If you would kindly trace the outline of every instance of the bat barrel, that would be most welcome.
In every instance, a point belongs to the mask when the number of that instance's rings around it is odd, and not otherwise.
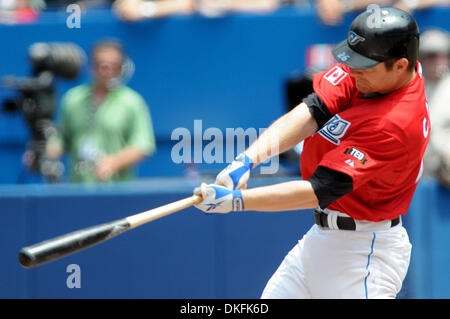
[[[25,247],[19,252],[18,258],[21,265],[26,268],[32,268],[76,252],[100,243],[118,235],[130,229],[130,223],[125,219],[121,219],[115,221],[83,229],[35,244],[31,246]]]
[[[83,229],[35,244],[31,246],[25,247],[19,252],[18,258],[21,265],[26,268],[32,268],[68,255],[95,245],[121,234],[126,231],[134,228],[151,221],[196,204],[202,200],[202,196],[197,195],[192,196],[151,210],[129,216],[125,218],[107,223]]]

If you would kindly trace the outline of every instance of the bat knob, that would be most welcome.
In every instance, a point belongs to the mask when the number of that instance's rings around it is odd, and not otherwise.
[[[18,257],[19,261],[20,264],[25,268],[32,268],[34,264],[35,260],[34,256],[31,254],[30,253],[27,249],[23,248],[19,253]]]

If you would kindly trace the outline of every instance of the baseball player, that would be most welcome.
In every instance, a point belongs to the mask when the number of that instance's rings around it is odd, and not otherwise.
[[[410,262],[411,244],[400,219],[407,211],[422,172],[422,160],[430,135],[430,124],[421,66],[417,60],[419,31],[415,20],[407,13],[399,9],[387,7],[381,8],[379,26],[367,23],[370,12],[363,12],[354,19],[346,40],[334,47],[333,54],[338,62],[326,71],[313,75],[314,93],[306,97],[301,104],[274,122],[249,148],[218,174],[215,184],[203,184],[193,191],[203,196],[203,201],[195,207],[207,213],[225,213],[233,211],[264,211],[271,212],[314,208],[314,224],[298,243],[292,248],[268,282],[261,298],[395,298],[400,290]],[[251,171],[271,154],[271,150],[285,151],[303,140],[304,144],[300,165],[303,179],[256,188],[244,189]],[[270,145],[274,135],[278,138],[278,149]]]

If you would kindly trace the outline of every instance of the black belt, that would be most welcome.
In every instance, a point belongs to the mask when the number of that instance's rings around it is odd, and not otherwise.
[[[338,216],[336,222],[338,228],[342,230],[356,230],[356,224],[354,219],[350,217],[348,217]],[[315,210],[317,211],[314,211],[314,215],[315,223],[320,226],[329,228],[327,218],[328,215],[326,213],[319,211]],[[392,220],[391,221],[391,227],[398,225],[400,221],[400,217],[398,217]]]

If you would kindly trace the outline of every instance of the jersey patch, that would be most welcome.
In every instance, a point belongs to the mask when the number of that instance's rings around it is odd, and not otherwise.
[[[360,161],[362,164],[363,166],[367,161],[367,157],[365,153],[353,147],[349,148],[346,148],[346,151],[345,149],[344,153],[353,157]]]
[[[348,74],[341,68],[339,66],[335,66],[327,72],[324,76],[325,79],[335,86],[339,84]]]
[[[319,130],[319,134],[321,134],[324,138],[337,145],[341,144],[340,143],[340,138],[342,138],[345,134],[351,123],[342,119],[336,114]]]

